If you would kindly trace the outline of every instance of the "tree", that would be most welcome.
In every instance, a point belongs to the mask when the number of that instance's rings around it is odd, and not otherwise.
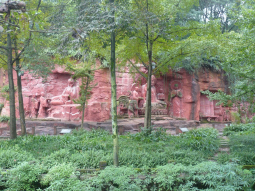
[[[25,119],[23,102],[21,82],[21,77],[24,72],[22,68],[25,70],[28,69],[33,70],[34,73],[38,72],[38,68],[40,68],[40,75],[45,74],[45,71],[51,71],[45,65],[49,63],[49,59],[41,59],[42,55],[44,58],[48,57],[43,50],[38,51],[37,46],[35,46],[38,41],[45,42],[45,39],[42,40],[41,32],[43,33],[46,31],[38,31],[44,29],[49,24],[43,19],[49,14],[39,10],[40,6],[46,4],[38,0],[38,2],[34,1],[30,2],[26,6],[25,2],[20,1],[18,2],[14,1],[10,2],[8,1],[0,8],[0,12],[6,13],[5,19],[1,18],[0,22],[5,24],[9,30],[5,30],[5,33],[0,34],[3,41],[6,37],[8,40],[8,34],[10,34],[10,41],[12,45],[11,49],[12,55],[11,64],[13,65],[8,68],[15,69],[17,74],[18,95],[19,101],[19,108],[21,127],[21,131],[22,135],[26,135]],[[11,121],[12,119],[11,128],[11,137],[16,138],[16,129],[16,116],[12,113],[16,111],[15,110],[15,99],[13,100],[10,99],[10,105],[12,114]],[[4,53],[0,55],[0,59],[3,63],[6,57]],[[43,63],[44,67],[40,67],[39,62]],[[11,13],[10,15],[10,10],[16,10]],[[9,18],[9,22],[4,21]],[[38,29],[37,32],[34,28]],[[5,35],[7,32],[7,37]],[[38,54],[39,51],[41,55]],[[10,84],[10,78],[9,81]]]
[[[79,92],[80,97],[78,99],[74,100],[74,103],[79,104],[82,106],[79,108],[82,112],[82,115],[81,128],[83,128],[84,121],[85,109],[87,101],[90,97],[90,92],[94,85],[90,83],[92,83],[93,82],[94,76],[91,64],[87,60],[87,65],[84,63],[80,63],[79,66],[74,67],[71,63],[67,66],[67,70],[69,70],[72,72],[73,72],[72,78],[77,79],[81,79],[81,83],[80,87]]]
[[[182,63],[188,56],[195,62],[196,56],[191,57],[194,53],[198,54],[207,49],[209,44],[210,49],[215,48],[215,43],[212,43],[214,36],[220,33],[219,28],[215,22],[209,22],[206,24],[202,24],[192,19],[184,19],[184,22],[179,22],[182,18],[186,18],[188,12],[194,5],[198,5],[198,1],[194,0],[185,1],[161,0],[149,0],[145,1],[135,0],[129,5],[129,9],[132,20],[126,30],[127,35],[123,38],[119,53],[124,64],[128,62],[135,68],[135,64],[129,61],[133,60],[137,63],[142,63],[143,65],[148,71],[147,75],[142,75],[147,78],[147,85],[146,104],[144,126],[151,131],[151,75],[157,75],[166,73],[170,68],[174,68],[178,63]],[[138,68],[135,69],[139,72]]]
[[[58,57],[63,59],[73,57],[80,60],[84,59],[86,54],[94,55],[96,59],[100,59],[102,63],[109,67],[110,62],[111,78],[111,103],[112,127],[114,147],[113,150],[114,165],[118,166],[118,138],[117,115],[116,88],[115,65],[115,49],[116,43],[115,38],[115,33],[120,27],[116,24],[115,17],[119,12],[116,12],[117,3],[112,0],[107,1],[93,0],[89,0],[87,1],[80,1],[69,3],[65,8],[61,10],[61,17],[54,17],[52,20],[52,24],[57,28],[65,26],[67,30],[71,29],[71,33],[61,33],[56,35],[59,40],[57,53]],[[75,40],[71,38],[75,36]],[[65,13],[66,17],[62,14]]]
[[[5,18],[7,25],[6,31],[7,35],[7,46],[4,46],[0,47],[1,48],[6,50],[7,61],[8,71],[9,91],[10,101],[10,138],[14,140],[17,136],[16,131],[16,123],[15,104],[15,94],[13,78],[13,65],[17,58],[17,57],[13,60],[12,55],[13,48],[12,45],[13,45],[11,35],[11,26],[16,25],[12,23],[11,16],[11,10],[20,10],[24,12],[26,8],[26,6],[24,2],[15,2],[17,1],[11,2],[7,1],[0,9],[0,13],[6,13]],[[25,129],[23,129],[23,133],[25,133]]]
[[[231,12],[232,17],[236,19],[236,27],[238,30],[225,33],[222,36],[221,40],[218,44],[219,50],[217,55],[220,55],[221,63],[222,68],[227,72],[229,76],[232,81],[231,89],[232,91],[231,95],[221,92],[215,93],[215,94],[208,92],[209,98],[213,100],[220,100],[220,104],[221,103],[232,106],[234,102],[236,104],[243,102],[249,102],[251,110],[254,114],[254,98],[255,88],[254,83],[255,78],[254,73],[255,69],[254,67],[255,51],[254,47],[255,41],[254,37],[255,9],[254,2],[250,0],[246,0],[237,5],[236,10]]]

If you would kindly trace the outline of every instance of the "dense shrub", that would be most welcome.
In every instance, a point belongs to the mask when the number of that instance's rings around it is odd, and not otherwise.
[[[38,164],[29,162],[23,162],[14,168],[8,171],[5,176],[6,180],[5,186],[9,189],[12,190],[25,190],[27,191],[32,190],[36,190],[36,189],[41,187],[39,180],[41,176],[46,170],[44,167]]]
[[[130,134],[130,136],[133,140],[147,142],[147,143],[152,142],[165,141],[169,139],[170,137],[170,136],[166,134],[166,129],[162,128],[154,128],[149,134],[150,129],[141,128],[141,132],[134,134]]]
[[[236,134],[234,133],[238,132],[253,131],[255,134],[255,123],[251,123],[247,124],[230,124],[230,126],[225,127],[223,131],[223,134],[226,136]]]
[[[229,141],[230,147],[231,155],[237,159],[238,159],[239,164],[250,165],[254,165],[255,163],[255,134],[252,134],[248,135],[234,135],[230,136],[230,143]]]
[[[0,122],[9,122],[10,118],[11,117],[5,116],[0,116]],[[0,111],[1,113],[1,108]]]
[[[73,178],[75,181],[77,178],[76,169],[77,167],[71,163],[64,163],[57,165],[50,168],[47,174],[43,177],[41,181],[42,185],[47,185],[51,186],[50,188],[52,188],[51,190],[55,190],[52,187],[52,185],[61,183],[62,184],[61,187],[63,188],[67,186],[65,185],[63,185],[63,181],[61,180],[65,180],[71,178]]]
[[[0,103],[0,114],[2,110],[4,106],[4,104],[3,103]]]
[[[220,165],[214,162],[206,162],[193,166],[187,166],[180,164],[170,164],[156,168],[156,169],[151,171],[145,169],[139,173],[132,168],[128,167],[121,167],[117,168],[113,167],[108,167],[98,175],[86,180],[88,186],[90,184],[89,190],[198,190],[202,189],[211,190],[244,190],[244,188],[250,186],[252,182],[252,175],[248,170],[243,170],[236,165],[232,164]],[[84,190],[88,190],[85,186]]]
[[[195,150],[202,151],[206,153],[213,153],[218,150],[219,147],[218,132],[216,129],[210,128],[204,129],[200,128],[202,129],[196,129],[189,131],[184,134],[181,134],[180,138],[178,140],[177,146],[182,149]]]
[[[29,153],[22,151],[24,152],[20,152],[18,147],[16,147],[12,150],[6,150],[0,149],[0,168],[7,169],[11,168],[22,162],[27,161],[35,161],[36,159]]]
[[[241,170],[237,165],[231,164],[220,165],[216,163],[209,163],[205,162],[209,156],[213,155],[218,147],[217,131],[213,129],[201,129],[193,130],[179,136],[172,136],[168,135],[160,129],[153,131],[151,136],[146,136],[144,131],[135,135],[123,135],[119,137],[120,141],[120,147],[119,160],[121,167],[117,168],[109,167],[97,174],[87,175],[83,181],[79,180],[80,174],[75,170],[78,168],[99,168],[99,161],[106,161],[108,165],[112,165],[112,151],[113,143],[111,135],[108,132],[100,130],[93,130],[90,132],[80,130],[68,135],[58,136],[33,136],[19,137],[15,140],[1,141],[0,148],[0,168],[11,169],[8,171],[1,171],[0,178],[0,190],[60,190],[110,190],[193,190],[203,189],[212,190],[242,190],[244,186],[248,185],[250,178],[250,173]],[[234,136],[239,136],[239,139],[232,139],[237,142],[231,142],[232,152],[251,153],[244,158],[239,155],[222,156],[219,162],[224,163],[228,162],[234,157],[240,161],[250,160],[254,144],[252,136],[241,138],[240,134]],[[247,145],[246,149],[239,149],[238,145]],[[38,175],[42,173],[48,173],[40,178]],[[155,172],[147,168],[156,168]],[[142,170],[136,171],[135,168],[142,168]],[[247,164],[247,162],[240,162],[240,164]],[[219,182],[218,186],[214,182]]]

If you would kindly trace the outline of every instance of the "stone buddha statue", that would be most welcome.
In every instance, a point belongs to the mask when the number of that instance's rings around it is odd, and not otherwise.
[[[75,81],[71,78],[69,79],[68,80],[68,86],[66,87],[61,95],[52,97],[51,100],[51,105],[57,105],[70,104],[74,103],[72,101],[72,99],[76,99],[78,96],[78,89],[75,85],[74,87]]]

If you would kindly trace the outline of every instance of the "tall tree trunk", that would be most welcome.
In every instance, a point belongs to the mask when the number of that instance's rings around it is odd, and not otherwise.
[[[12,55],[12,49],[11,44],[12,46],[11,40],[11,36],[9,31],[7,34],[7,44],[8,48],[7,55],[8,76],[9,86],[10,110],[10,137],[11,139],[15,139],[17,137],[16,128],[16,122],[15,105],[15,94],[13,78],[13,72]],[[8,24],[10,21],[10,13],[8,13]],[[9,24],[7,27],[8,32],[10,29]]]
[[[82,107],[82,118],[81,125],[81,129],[83,129],[84,123],[84,118],[85,110],[85,106],[86,102],[85,102]]]
[[[114,26],[113,29],[111,33],[111,69],[110,67],[111,73],[111,110],[112,124],[113,142],[114,146],[113,149],[113,153],[114,165],[117,166],[119,165],[118,155],[119,155],[118,133],[117,120],[117,110],[116,91],[116,83],[115,64],[115,35]],[[110,0],[111,5],[111,9],[114,9],[114,0]],[[112,24],[114,24],[114,10],[112,10],[112,16],[113,16],[112,20]]]
[[[21,79],[20,68],[20,59],[18,58],[17,41],[17,35],[14,40],[15,48],[16,64],[17,83],[18,89],[18,94],[19,108],[20,120],[21,130],[21,134],[22,136],[26,135],[26,126],[25,121],[24,106],[23,102],[22,87]]]
[[[152,42],[149,42],[149,32],[148,19],[146,22],[146,46],[148,54],[149,63],[148,68],[147,86],[146,95],[146,106],[145,110],[144,127],[148,130],[147,133],[150,134],[151,132],[151,84],[152,66]],[[146,0],[146,4],[147,14],[148,16],[149,7],[148,0]]]
[[[19,75],[20,68],[19,63],[19,59],[16,60],[16,64],[17,70],[16,69],[17,76],[17,80],[18,92],[19,108],[20,120],[21,130],[21,134],[22,136],[26,135],[26,128],[25,119],[24,106],[23,101],[22,88],[21,79],[21,75]]]
[[[84,121],[84,117],[86,104],[86,99],[87,99],[85,96],[85,99],[82,109],[82,117],[81,128],[83,128]],[[90,77],[87,77],[85,89],[85,95],[86,97],[87,95],[87,94],[89,86],[90,81]]]
[[[152,68],[152,44],[150,41],[148,48],[148,55],[149,61],[148,72],[147,83],[146,102],[145,115],[144,122],[144,126],[148,131],[149,135],[150,134],[152,130],[151,121],[151,89],[151,84]]]

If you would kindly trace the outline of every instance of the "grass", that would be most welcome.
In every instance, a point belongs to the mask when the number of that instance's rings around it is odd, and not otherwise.
[[[93,130],[89,132],[81,130],[75,131],[71,134],[55,136],[31,136],[19,137],[14,140],[4,140],[0,142],[0,190],[113,190],[182,190],[194,188],[194,190],[207,189],[241,190],[250,187],[253,174],[247,170],[243,170],[236,164],[228,163],[224,164],[213,162],[208,162],[208,157],[213,156],[219,147],[218,132],[214,129],[201,129],[193,130],[179,136],[175,136],[167,135],[163,129],[158,128],[148,136],[146,130],[136,134],[121,135],[119,138],[120,148],[119,156],[120,168],[111,167],[113,159],[112,153],[113,145],[112,137],[107,131],[99,130]],[[80,180],[81,173],[75,169],[82,169],[99,168],[99,161],[105,161],[109,164],[106,169],[90,176],[85,175],[86,179]],[[228,160],[227,156],[222,156],[222,163]],[[226,178],[221,179],[227,174],[231,175]]]
[[[212,156],[218,148],[218,144],[217,135],[212,138],[208,130],[195,130],[185,135],[178,137],[167,135],[162,129],[153,132],[151,135],[147,136],[142,132],[134,135],[130,134],[126,135],[122,135],[119,137],[120,163],[122,165],[132,165],[135,167],[144,167],[142,166],[154,167],[167,164],[169,160],[173,160],[178,163],[193,164],[207,160],[208,156]],[[110,166],[112,163],[112,153],[113,143],[111,135],[107,131],[97,130],[93,130],[90,132],[80,131],[75,131],[71,134],[60,136],[34,136],[18,137],[17,139],[8,141],[1,141],[0,148],[2,150],[11,150],[17,147],[20,153],[24,152],[28,153],[36,159],[42,162],[47,158],[62,150],[64,154],[69,156],[68,160],[75,160],[80,168],[97,168],[99,160],[107,161]],[[85,162],[81,161],[84,156],[90,159]],[[59,159],[51,159],[56,161]]]

